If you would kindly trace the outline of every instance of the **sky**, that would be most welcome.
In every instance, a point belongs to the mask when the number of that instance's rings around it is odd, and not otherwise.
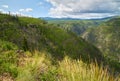
[[[80,18],[84,19],[97,18],[102,18],[112,16],[116,16],[120,15],[120,0],[0,0],[0,12],[7,13],[10,11],[11,14],[17,14],[25,16],[40,17],[48,17],[65,18],[67,17],[72,18]]]

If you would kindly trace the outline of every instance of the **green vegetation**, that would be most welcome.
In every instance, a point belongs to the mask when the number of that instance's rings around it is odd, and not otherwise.
[[[16,71],[17,67],[16,68],[17,65],[16,64],[17,60],[15,52],[18,48],[17,47],[17,46],[11,43],[5,41],[1,41],[0,39],[0,75],[4,74],[5,73],[10,73],[10,75],[12,75],[14,77],[18,76],[17,75],[17,69]]]
[[[119,70],[120,66],[120,42],[119,44],[120,40],[120,17],[109,17],[111,18],[107,18],[102,20],[58,20],[60,19],[52,20],[48,20],[49,23],[51,23],[55,24],[59,27],[65,30],[74,32],[76,34],[81,37],[87,41],[91,44],[95,45],[102,53],[111,66],[112,67],[117,67],[115,68]]]
[[[111,66],[116,66],[119,70],[120,66],[120,25],[119,21],[120,23],[120,18],[114,18],[112,19],[107,21],[100,25],[99,27],[90,29],[85,32],[82,36],[82,37],[88,41],[93,44],[97,47],[99,48],[106,58],[106,59],[110,61]]]
[[[77,37],[74,33],[67,31],[63,30],[55,25],[49,24],[46,21],[34,18],[22,17],[13,16],[2,14],[0,14],[0,81],[119,81],[120,79],[119,72],[114,74],[114,73],[109,66],[113,64],[114,65],[114,62],[110,62],[111,64],[106,67],[106,62],[103,56],[99,50],[94,46],[90,44],[83,39],[79,37]]]
[[[54,24],[63,29],[69,31],[73,32],[78,35],[80,35],[85,32],[88,28],[95,27],[99,25],[104,21],[100,20],[49,20],[48,23]]]
[[[22,54],[21,56],[19,52],[18,54],[16,64],[18,66],[8,65],[14,69],[10,69],[6,67],[3,68],[10,70],[8,71],[6,76],[4,74],[4,73],[0,75],[1,76],[3,77],[8,77],[0,80],[8,80],[8,79],[12,81],[118,81],[120,80],[120,76],[118,74],[115,78],[113,75],[114,74],[109,74],[107,67],[99,66],[98,66],[97,62],[96,64],[94,63],[87,64],[85,63],[81,60],[74,60],[68,57],[65,57],[62,61],[58,61],[58,63],[56,64],[52,64],[52,58],[51,56],[47,56],[45,55],[49,55],[45,53],[47,52],[40,52],[36,51],[35,50],[34,55],[32,53],[28,52],[24,52],[23,56]],[[14,73],[14,76],[10,74],[10,76],[7,75],[10,73]],[[7,60],[6,64],[9,63]],[[12,78],[9,77],[12,76]],[[15,53],[14,55],[16,55]],[[3,71],[2,69],[1,71]]]
[[[34,57],[32,60],[34,61],[30,62],[28,61],[27,65],[20,70],[20,73],[22,74],[19,74],[16,80],[19,81],[38,81],[36,80],[41,81],[41,80],[44,81],[57,81],[55,80],[64,81],[85,81],[89,80],[94,81],[118,81],[116,80],[120,79],[118,75],[115,79],[113,76],[114,75],[109,75],[107,69],[105,68],[104,70],[101,66],[100,68],[96,65],[92,64],[88,65],[84,64],[83,62],[78,60],[79,61],[68,59],[70,58],[66,58],[56,66],[51,64],[52,63],[48,60],[46,60],[46,58],[43,53],[43,56],[42,57],[40,56]]]
[[[21,49],[25,51],[31,51],[31,52],[35,50],[43,51],[43,50],[51,53],[54,59],[58,58],[56,59],[62,60],[62,58],[66,55],[70,56],[71,58],[76,59],[82,58],[84,61],[88,61],[89,58],[93,60],[96,58],[98,61],[102,61],[103,57],[99,50],[97,48],[83,40],[83,39],[78,37],[72,33],[70,32],[65,31],[51,24],[47,24],[47,22],[43,20],[33,18],[23,17],[12,16],[1,14],[0,17],[0,39],[3,40],[11,42],[15,44]]]

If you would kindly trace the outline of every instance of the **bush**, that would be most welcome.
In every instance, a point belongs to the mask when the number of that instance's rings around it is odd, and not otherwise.
[[[40,74],[39,76],[39,80],[42,81],[57,81],[58,80],[57,76],[58,78],[58,70],[55,68],[49,68],[48,71],[45,72]]]
[[[16,78],[18,74],[18,72],[17,68],[14,64],[8,63],[2,63],[0,67],[0,75],[4,74],[5,73],[9,73],[12,77]]]

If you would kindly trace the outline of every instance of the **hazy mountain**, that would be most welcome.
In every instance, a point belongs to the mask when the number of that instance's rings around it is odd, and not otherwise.
[[[99,18],[95,18],[87,19],[75,18],[65,17],[67,18],[60,18],[48,17],[40,17],[38,18],[43,19],[47,21],[62,20],[107,20],[113,18],[114,16],[113,17],[109,17]]]

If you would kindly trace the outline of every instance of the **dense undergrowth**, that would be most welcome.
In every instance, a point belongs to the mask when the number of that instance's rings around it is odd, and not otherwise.
[[[28,51],[24,52],[23,50],[19,50],[17,46],[9,42],[3,41],[0,40],[0,61],[0,80],[3,81],[119,81],[120,79],[120,78],[119,74],[115,75],[112,73],[110,73],[108,67],[104,67],[101,63],[101,65],[98,65],[96,61],[96,63],[93,62],[89,64],[84,63],[82,60],[75,60],[67,56],[62,60],[61,61],[53,60],[51,54],[45,51],[40,51],[42,52],[36,51],[32,52],[32,53]]]
[[[100,66],[99,67],[97,63],[86,64],[81,60],[74,60],[68,57],[66,57],[61,61],[57,61],[57,64],[53,64],[52,57],[47,54],[45,53],[47,52],[40,52],[36,51],[35,51],[33,56],[33,54],[29,52],[25,52],[21,55],[19,55],[21,53],[16,53],[12,52],[13,56],[17,58],[16,59],[10,58],[11,56],[6,57],[7,61],[3,60],[1,61],[2,65],[2,67],[0,69],[1,74],[0,75],[2,77],[7,77],[7,78],[0,78],[0,80],[5,81],[5,79],[7,80],[14,81],[118,81],[120,80],[120,76],[119,75],[115,76],[111,73],[110,74],[107,68],[107,67]],[[11,53],[10,51],[6,51],[8,52],[3,54],[8,55],[8,53]],[[16,57],[16,54],[19,56]],[[47,55],[49,56],[46,56]],[[8,59],[9,58],[11,59]],[[11,77],[13,78],[10,78]]]

